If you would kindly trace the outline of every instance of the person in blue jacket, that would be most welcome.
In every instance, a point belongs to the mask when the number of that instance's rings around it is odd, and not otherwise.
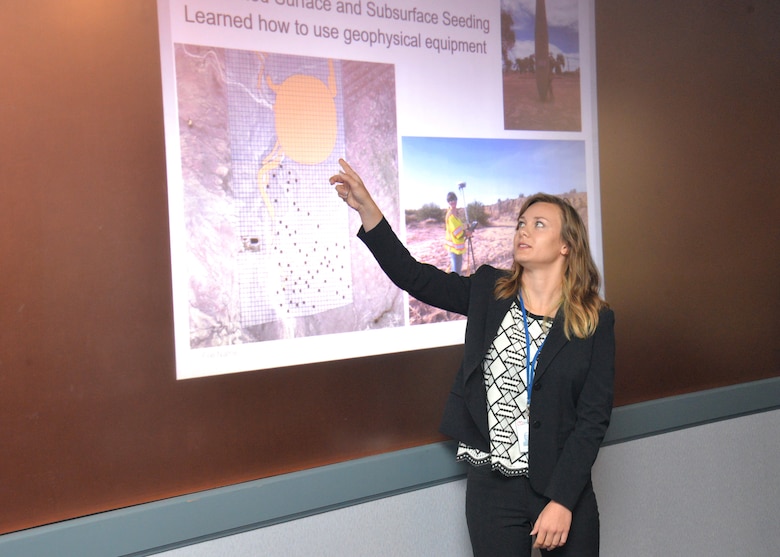
[[[599,294],[600,278],[590,253],[585,226],[574,208],[562,199],[544,193],[528,197],[520,211],[512,244],[513,264],[509,271],[484,265],[468,278],[416,261],[397,237],[356,172],[341,159],[341,171],[329,179],[340,197],[360,215],[362,225],[358,235],[393,282],[420,301],[467,317],[463,359],[448,398],[440,431],[458,441],[457,459],[469,462],[466,490],[466,519],[475,557],[528,556],[534,546],[545,554],[582,557],[599,555],[599,515],[590,473],[610,420],[613,398],[615,341],[613,312]]]

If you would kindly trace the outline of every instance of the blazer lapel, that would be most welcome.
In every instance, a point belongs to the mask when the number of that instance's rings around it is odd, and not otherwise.
[[[502,320],[513,302],[513,298],[494,301],[490,305],[486,313],[482,331],[481,332],[481,345],[480,350],[474,350],[468,351],[465,357],[464,362],[465,371],[463,379],[464,383],[468,380],[469,376],[481,368],[482,361],[496,335]]]
[[[515,299],[510,298],[508,299],[497,300],[495,304],[492,304],[490,309],[486,317],[484,334],[483,338],[482,355],[487,354],[491,344],[495,338],[502,321],[506,315]]]
[[[557,354],[568,342],[564,333],[563,326],[563,315],[561,310],[556,317],[554,324],[550,330],[545,341],[538,359],[535,371],[535,380],[540,378],[548,368],[550,364]]]

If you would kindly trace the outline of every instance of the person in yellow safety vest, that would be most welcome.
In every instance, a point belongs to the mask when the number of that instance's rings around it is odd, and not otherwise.
[[[466,241],[472,234],[466,224],[461,221],[457,215],[457,195],[453,192],[448,192],[447,197],[448,207],[445,218],[445,247],[449,253],[450,259],[450,271],[460,275],[462,271],[463,254],[466,250]]]

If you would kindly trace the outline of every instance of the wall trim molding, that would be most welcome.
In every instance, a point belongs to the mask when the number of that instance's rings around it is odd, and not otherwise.
[[[11,533],[0,536],[0,554],[27,557],[50,555],[89,557],[143,556],[316,514],[459,479],[465,475],[465,466],[454,462],[454,442],[443,442],[379,455],[139,505]],[[677,430],[780,408],[780,377],[768,379],[644,402],[616,408],[605,441],[606,445],[620,443]]]

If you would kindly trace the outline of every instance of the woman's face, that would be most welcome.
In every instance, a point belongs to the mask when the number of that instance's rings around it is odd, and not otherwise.
[[[514,260],[527,269],[540,268],[562,263],[569,249],[564,243],[561,237],[562,225],[562,217],[560,208],[553,204],[544,202],[538,202],[533,204],[519,217],[514,238]]]

